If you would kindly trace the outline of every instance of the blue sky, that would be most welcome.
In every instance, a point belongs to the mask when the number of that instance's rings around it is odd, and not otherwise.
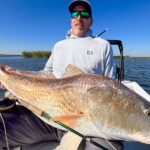
[[[27,51],[36,50],[50,51],[55,43],[60,40],[64,39],[67,31],[70,27],[70,15],[68,11],[68,3],[72,0],[0,0],[0,53],[7,54],[21,54],[22,51],[27,50]],[[102,35],[102,38],[107,39],[117,39],[122,40],[124,47],[125,55],[136,56],[150,56],[150,0],[90,0],[93,10],[93,14],[94,22],[92,28],[94,35],[96,35],[106,28],[110,28],[106,33]]]

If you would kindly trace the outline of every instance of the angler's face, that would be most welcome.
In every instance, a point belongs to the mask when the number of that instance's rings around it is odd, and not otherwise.
[[[73,12],[75,13],[73,15],[72,13],[71,24],[72,30],[72,34],[80,37],[84,35],[88,32],[89,29],[92,24],[93,20],[91,16],[88,17],[88,12],[87,12],[85,7],[83,6],[78,5],[78,6],[75,7]]]

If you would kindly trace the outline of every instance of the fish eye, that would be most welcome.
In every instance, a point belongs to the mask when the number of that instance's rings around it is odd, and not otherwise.
[[[144,109],[143,111],[146,116],[150,116],[150,109]]]

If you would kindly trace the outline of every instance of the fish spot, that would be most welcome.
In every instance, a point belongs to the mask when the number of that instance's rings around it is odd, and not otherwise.
[[[85,114],[83,112],[79,112],[79,114]]]

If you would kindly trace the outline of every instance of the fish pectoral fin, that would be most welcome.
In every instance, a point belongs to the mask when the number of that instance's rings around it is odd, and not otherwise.
[[[60,116],[52,117],[52,119],[51,120],[55,122],[59,121],[60,122],[68,126],[69,126],[73,127],[76,123],[78,120],[79,119],[84,116],[82,115],[70,115],[68,116]]]
[[[65,68],[65,73],[63,74],[63,78],[64,78],[75,75],[81,74],[85,74],[86,73],[79,68],[74,65],[70,64]]]

